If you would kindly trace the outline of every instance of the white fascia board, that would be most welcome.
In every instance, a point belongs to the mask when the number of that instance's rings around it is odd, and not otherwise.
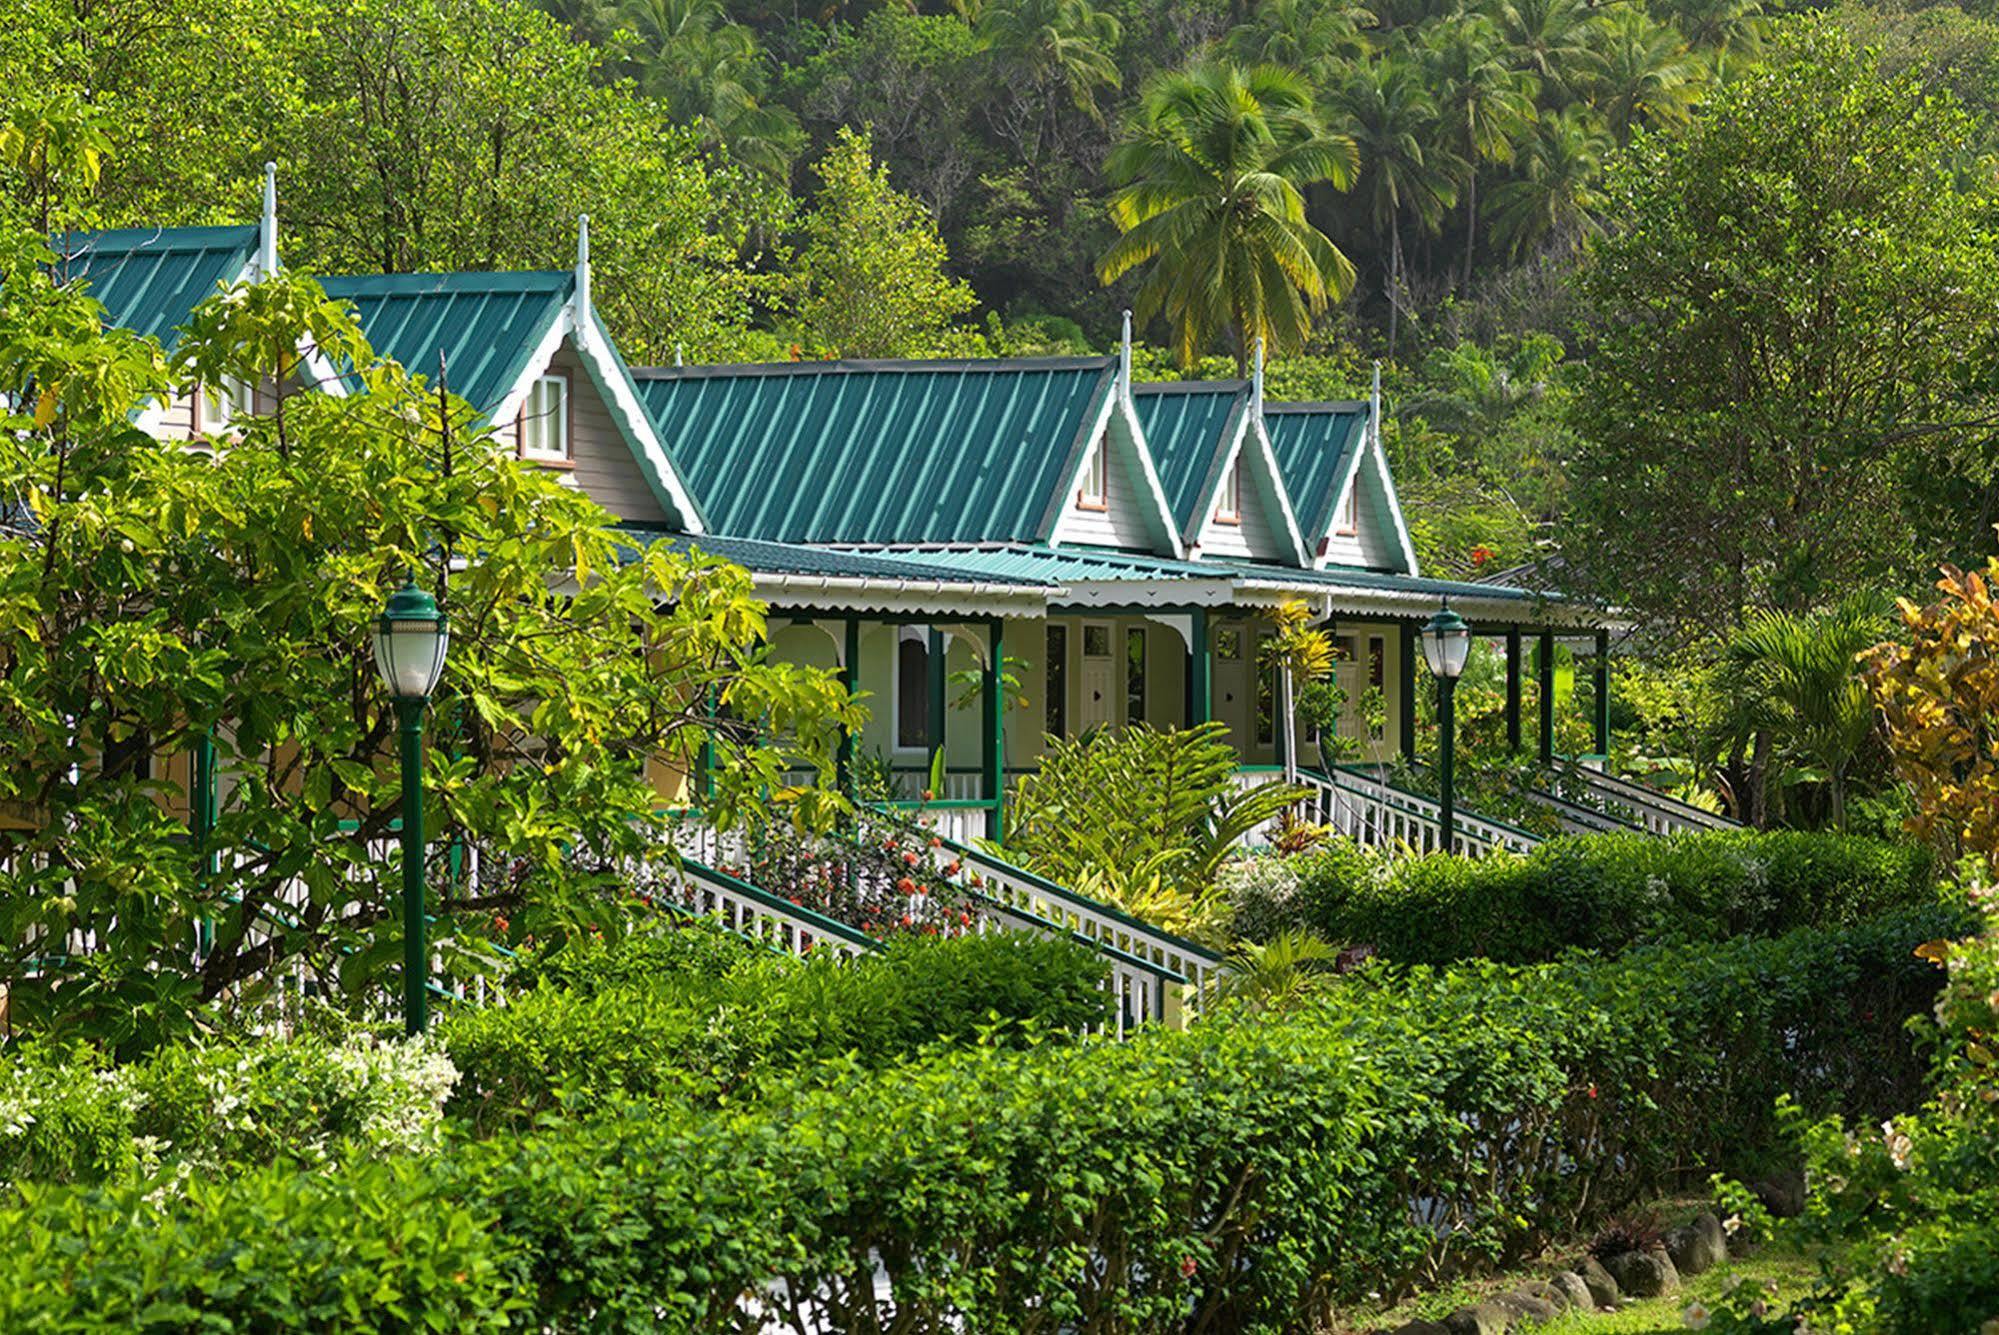
[[[497,425],[516,417],[538,377],[542,376],[565,341],[570,342],[618,424],[654,496],[687,534],[698,537],[708,532],[704,517],[673,465],[627,374],[609,350],[609,334],[592,314],[590,336],[578,339],[573,298],[550,325],[525,363],[521,375],[496,406],[488,420]]]
[[[1213,471],[1202,499],[1200,537],[1205,538],[1208,526],[1214,522],[1213,514],[1222,478],[1239,453],[1247,447],[1260,487],[1260,498],[1278,514],[1290,550],[1291,564],[1301,568],[1310,568],[1312,558],[1293,509],[1261,415],[1246,409],[1222,467]]]
[[[1127,384],[1122,383],[1114,396],[1117,411],[1127,425],[1131,444],[1140,465],[1146,488],[1152,499],[1159,530],[1168,538],[1173,558],[1183,560],[1187,558],[1187,550],[1149,449]]]
[[[791,609],[855,612],[909,613],[956,618],[979,618],[997,616],[1038,619],[1045,617],[1051,593],[1058,592],[1044,587],[922,580],[907,580],[751,572],[756,595],[773,606]]]
[[[1080,491],[1091,456],[1097,444],[1104,436],[1118,396],[1115,387],[1107,383],[1100,386],[1098,401],[1094,403],[1089,417],[1072,442],[1063,475],[1065,483],[1048,501],[1037,529],[1038,540],[1050,546],[1058,545],[1055,535],[1071,498]]]
[[[1426,617],[1435,612],[1440,595],[1401,590],[1332,587],[1319,583],[1250,577],[1239,588],[1246,601],[1262,602],[1297,597],[1325,604],[1328,610],[1357,616]],[[1605,618],[1594,609],[1556,603],[1452,594],[1452,607],[1474,622],[1513,624],[1529,627],[1595,628]]]
[[[1407,527],[1397,491],[1377,431],[1371,427],[1369,431],[1369,446],[1391,515],[1407,574],[1413,577],[1421,575],[1411,535]]]
[[[1081,580],[1071,582],[1062,597],[1050,600],[1062,606],[1225,607],[1234,604],[1236,588],[1227,578],[1208,580],[1189,577],[1166,579],[1132,580]]]
[[[1197,499],[1197,504],[1183,534],[1184,541],[1190,551],[1203,547],[1210,527],[1215,521],[1215,514],[1222,482],[1238,456],[1249,421],[1244,397],[1232,411],[1225,433],[1223,448],[1211,454],[1209,467]]]

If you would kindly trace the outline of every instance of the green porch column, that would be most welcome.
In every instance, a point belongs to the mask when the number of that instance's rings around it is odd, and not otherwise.
[[[983,673],[981,694],[982,712],[983,771],[985,794],[990,804],[988,837],[996,841],[1004,838],[1004,742],[1003,621],[993,617],[988,623],[989,645]]]
[[[860,622],[858,617],[850,615],[844,618],[843,658],[840,677],[842,685],[851,695],[859,690],[859,662]],[[843,793],[852,794],[854,781],[853,768],[855,740],[851,729],[842,729],[837,760],[837,783]]]
[[[1397,713],[1401,755],[1412,763],[1417,759],[1416,732],[1415,670],[1417,651],[1415,623],[1406,621],[1398,625],[1398,668],[1397,677],[1399,694]]]
[[[1607,631],[1599,630],[1595,636],[1594,689],[1594,753],[1608,756],[1610,735],[1609,668],[1609,637]]]
[[[928,731],[927,764],[934,769],[939,768],[938,758],[943,755],[946,745],[946,651],[944,633],[933,626],[928,631],[926,666],[926,708]],[[932,794],[936,800],[944,800],[947,792],[939,790]]]
[[[219,809],[216,770],[217,753],[212,729],[205,728],[198,738],[192,760],[192,830],[194,845],[200,860],[200,884],[205,893],[218,869],[217,855],[211,846]],[[212,922],[205,917],[197,924],[197,950],[204,959],[210,947],[212,932]]]
[[[1523,686],[1522,639],[1519,626],[1515,625],[1507,627],[1505,641],[1506,667],[1506,709],[1508,748],[1511,753],[1517,754],[1522,748],[1522,708]]]
[[[1545,766],[1552,765],[1554,753],[1555,641],[1552,630],[1543,629],[1538,635],[1537,662],[1540,697],[1538,750],[1540,763]]]
[[[1212,648],[1209,637],[1206,609],[1197,607],[1190,612],[1190,634],[1193,642],[1189,652],[1189,707],[1187,716],[1190,726],[1197,726],[1213,720],[1212,683]]]

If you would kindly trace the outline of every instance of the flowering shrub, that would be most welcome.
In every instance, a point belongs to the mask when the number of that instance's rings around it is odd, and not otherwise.
[[[1776,935],[1799,927],[1856,924],[1881,913],[1937,901],[1933,856],[1921,846],[1851,836],[1794,832],[1731,831],[1658,837],[1638,834],[1573,836],[1549,840],[1523,857],[1378,859],[1359,856],[1338,842],[1301,860],[1300,922],[1332,941],[1373,943],[1389,960],[1436,963],[1478,956],[1518,963],[1551,959],[1570,947],[1613,953],[1641,944],[1677,940],[1717,941],[1740,935]]]
[[[94,1181],[171,1162],[186,1174],[282,1157],[324,1162],[348,1144],[379,1154],[422,1153],[437,1147],[444,1105],[458,1074],[441,1048],[430,1042],[381,1042],[363,1033],[336,1042],[318,1037],[165,1047],[143,1062],[111,1069],[88,1049],[28,1047],[0,1062],[0,1181]]]
[[[1218,888],[1227,899],[1231,913],[1231,935],[1254,942],[1265,942],[1297,925],[1303,915],[1299,894],[1302,883],[1294,858],[1254,854],[1224,863],[1217,877]]]

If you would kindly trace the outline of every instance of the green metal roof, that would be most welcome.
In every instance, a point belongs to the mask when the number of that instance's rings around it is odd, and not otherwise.
[[[1335,402],[1327,403],[1265,403],[1264,422],[1299,523],[1309,546],[1331,530],[1338,489],[1352,455],[1364,442],[1370,406],[1364,402]]]
[[[879,553],[958,571],[966,576],[984,579],[1007,578],[1052,585],[1066,585],[1077,582],[1187,580],[1231,581],[1236,573],[1218,563],[1183,561],[1089,547],[1051,547],[1036,544],[998,545],[945,544],[894,547]]]
[[[1445,580],[1381,571],[1372,571],[1343,567],[1300,569],[1238,561],[1219,561],[1213,563],[1242,578],[1299,586],[1406,594],[1426,598],[1453,598],[1515,602],[1524,604],[1549,603],[1549,597],[1524,589],[1470,582]]]
[[[1176,521],[1189,536],[1198,530],[1202,503],[1233,436],[1238,412],[1247,412],[1250,386],[1245,380],[1134,385],[1133,398],[1139,421]]]
[[[701,502],[712,528],[769,541],[813,543],[1034,542],[1079,443],[1112,391],[1114,367],[1109,358],[1054,358],[1033,360],[832,362],[705,368],[639,368],[635,372],[661,437]]]
[[[898,553],[813,547],[718,535],[691,536],[635,526],[624,527],[638,541],[664,540],[676,551],[697,550],[756,572],[776,574],[908,581],[912,582],[1006,584],[1025,590],[1054,587],[1047,581],[1029,576],[978,572],[954,564],[929,561],[927,553]]]
[[[107,325],[157,337],[162,346],[171,350],[196,304],[241,276],[253,260],[258,242],[258,227],[242,226],[128,229],[61,233],[49,242],[57,257],[54,274],[60,281],[84,280],[91,295],[105,307]]]
[[[562,272],[480,272],[332,277],[321,280],[327,295],[354,304],[362,327],[377,355],[395,360],[407,370],[436,383],[441,353],[450,390],[489,415],[523,374],[532,355],[571,296],[574,275]]]

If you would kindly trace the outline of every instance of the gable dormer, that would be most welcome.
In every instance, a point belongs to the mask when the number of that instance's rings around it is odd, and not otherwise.
[[[557,471],[621,519],[701,534],[706,522],[660,438],[637,385],[590,305],[586,240],[575,272],[482,272],[329,278],[323,284],[328,295],[352,303],[375,352],[430,380],[445,375],[450,390],[474,406],[492,425],[496,438],[514,447],[523,462]]]
[[[1298,507],[1299,524],[1315,568],[1346,567],[1414,575],[1420,572],[1369,403],[1355,401],[1308,404],[1266,404],[1265,419],[1275,454],[1290,493]]]
[[[1068,484],[1051,499],[1043,536],[1049,546],[1091,546],[1182,557],[1186,549],[1144,432],[1127,378],[1127,368],[1105,385],[1102,404],[1094,406],[1064,474]]]
[[[1247,380],[1136,385],[1134,394],[1147,445],[1156,461],[1188,554],[1297,566],[1307,565],[1306,552],[1262,420],[1254,386]]]

